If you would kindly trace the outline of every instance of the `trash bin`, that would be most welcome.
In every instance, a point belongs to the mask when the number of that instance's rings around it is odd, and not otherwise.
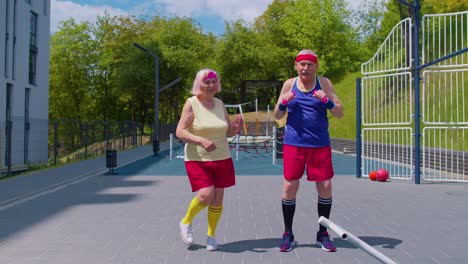
[[[109,168],[113,168],[117,167],[117,151],[115,150],[106,150],[106,167]]]

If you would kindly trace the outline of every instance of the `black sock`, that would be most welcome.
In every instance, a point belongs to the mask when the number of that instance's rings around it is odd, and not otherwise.
[[[293,220],[295,212],[296,204],[296,199],[288,200],[282,198],[282,207],[284,222],[285,228],[285,232],[293,233],[292,232],[292,228]]]
[[[323,216],[324,217],[328,219],[329,219],[330,214],[332,205],[332,198],[326,199],[319,197],[318,196],[318,200],[317,209],[319,217]],[[323,232],[327,231],[326,227],[325,227],[321,225],[320,226],[319,232]]]

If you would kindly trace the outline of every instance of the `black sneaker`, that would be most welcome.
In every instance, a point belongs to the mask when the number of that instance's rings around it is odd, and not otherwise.
[[[336,250],[336,248],[332,241],[329,237],[329,235],[327,231],[322,232],[318,231],[317,234],[316,245],[320,247],[324,250],[328,252],[335,252]]]
[[[293,234],[289,232],[285,232],[282,237],[282,240],[279,246],[278,245],[278,250],[282,252],[288,252],[292,250],[295,244],[294,237],[294,235]]]

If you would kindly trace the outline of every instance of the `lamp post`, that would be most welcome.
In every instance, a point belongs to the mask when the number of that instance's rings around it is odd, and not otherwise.
[[[154,124],[153,147],[153,152],[154,156],[158,156],[160,148],[159,135],[158,137],[159,129],[159,75],[159,57],[155,54],[150,51],[137,43],[133,43],[133,45],[143,51],[152,56],[155,60],[155,92],[154,113]]]

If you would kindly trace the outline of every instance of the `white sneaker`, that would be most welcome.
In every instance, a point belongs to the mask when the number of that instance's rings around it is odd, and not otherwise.
[[[183,224],[182,220],[179,224],[180,230],[180,235],[185,244],[186,244],[190,245],[194,243],[193,235],[192,226],[191,224]]]
[[[215,238],[216,237],[208,236],[207,237],[207,244],[206,249],[209,251],[216,251],[218,248],[219,247],[217,242]]]

